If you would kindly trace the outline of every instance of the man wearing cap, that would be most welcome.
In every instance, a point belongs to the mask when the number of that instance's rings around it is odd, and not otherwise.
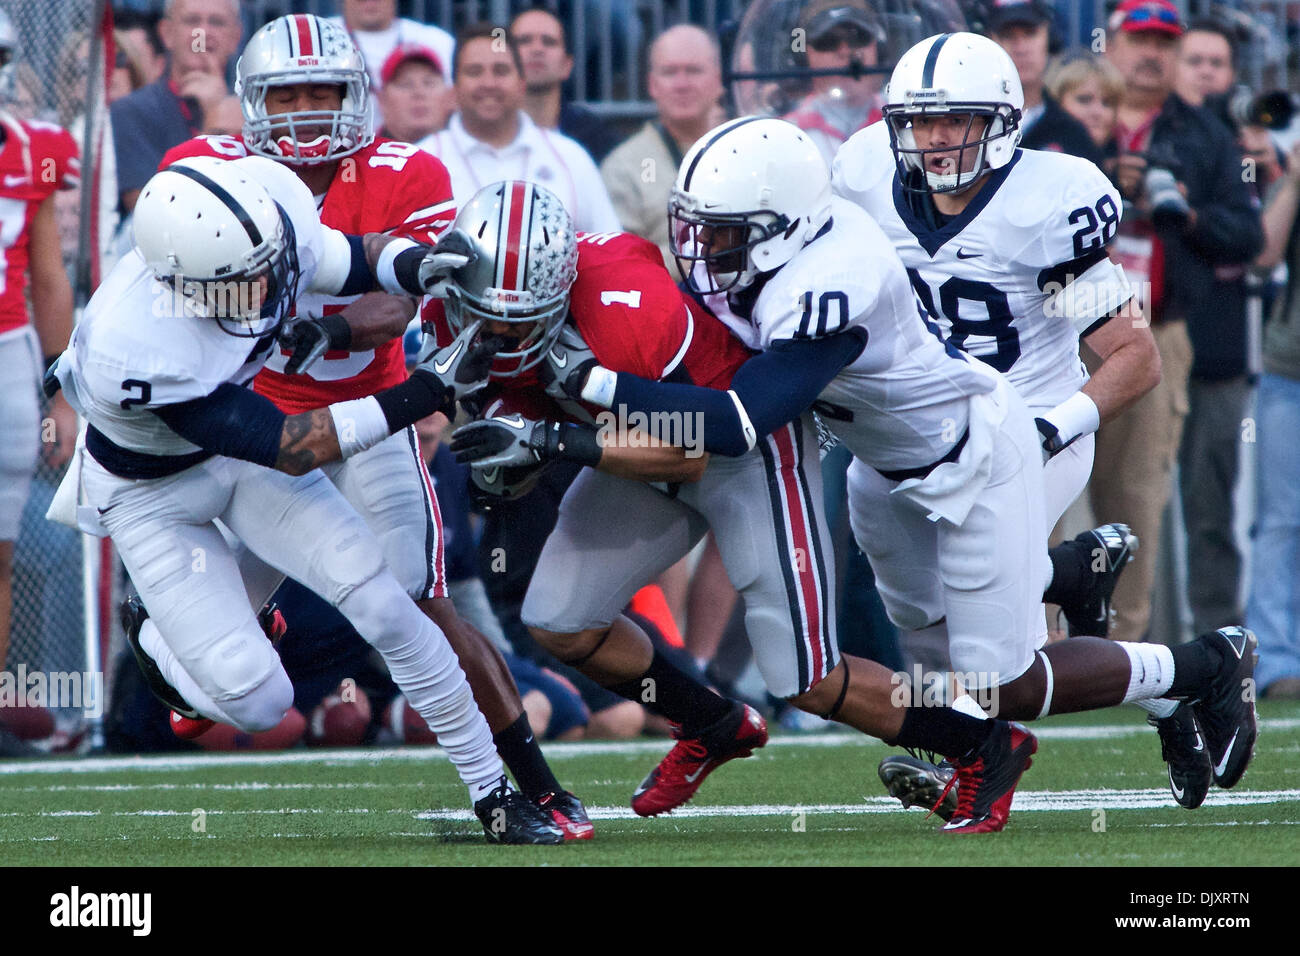
[[[448,119],[455,106],[453,90],[446,82],[443,64],[434,50],[416,43],[396,47],[381,68],[381,87],[377,97],[384,119],[379,135],[403,142],[413,143],[445,127]]]
[[[851,71],[856,67],[872,68],[879,64],[881,46],[885,40],[884,27],[875,13],[861,0],[816,0],[803,11],[800,21],[808,67],[814,71],[844,69],[843,74],[813,76],[811,90],[792,112],[782,117],[803,129],[818,147],[829,165],[840,145],[855,132],[881,119],[880,91],[884,81],[883,74],[870,73],[855,77]]]
[[[1124,0],[1108,20],[1107,56],[1124,76],[1125,86],[1118,112],[1115,181],[1127,204],[1118,242],[1130,278],[1147,283],[1146,311],[1164,368],[1160,384],[1099,433],[1091,490],[1094,510],[1116,515],[1141,530],[1147,541],[1158,541],[1162,514],[1172,489],[1170,479],[1179,450],[1189,399],[1188,378],[1221,381],[1245,371],[1244,268],[1263,245],[1259,212],[1242,174],[1241,154],[1230,131],[1209,112],[1187,105],[1173,93],[1179,47],[1184,27],[1171,0]],[[1148,631],[1156,549],[1142,549],[1116,590],[1114,638],[1141,641]],[[1208,497],[1190,501],[1189,530],[1220,538],[1232,536],[1231,485],[1220,472],[1206,477]],[[1195,587],[1218,594],[1236,611],[1236,578],[1217,572],[1195,577]],[[1215,416],[1237,431],[1245,411],[1237,402]]]
[[[995,0],[988,22],[988,35],[1006,51],[1016,66],[1022,85],[1025,102],[1021,122],[1024,131],[1021,147],[1062,152],[1100,163],[1101,155],[1082,124],[1066,112],[1044,89],[1043,80],[1051,50],[1054,12],[1047,0]]]
[[[378,91],[383,84],[382,70],[390,55],[399,47],[414,45],[426,47],[433,51],[438,61],[445,67],[451,63],[454,49],[454,39],[450,33],[436,26],[397,16],[397,0],[341,0],[342,15],[330,19],[344,26],[361,54],[370,77],[372,91]],[[375,126],[379,129],[383,123],[383,116],[376,102]],[[450,77],[444,70],[443,79],[450,83]]]
[[[520,48],[526,92],[524,109],[541,128],[558,130],[583,146],[598,164],[618,143],[618,136],[597,114],[564,98],[562,88],[572,73],[574,61],[567,48],[567,38],[564,25],[554,13],[542,6],[522,10],[510,23],[509,32]]]
[[[555,131],[540,128],[523,109],[525,91],[522,62],[516,42],[503,28],[489,23],[470,25],[458,34],[453,66],[454,85],[459,111],[453,114],[446,129],[421,139],[416,145],[434,154],[448,167],[457,205],[464,203],[484,186],[503,180],[522,179],[540,184],[557,195],[581,232],[621,232],[620,225],[596,166],[587,152],[575,141]]]

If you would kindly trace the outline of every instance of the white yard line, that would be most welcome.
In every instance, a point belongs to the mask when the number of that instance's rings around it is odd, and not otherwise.
[[[269,752],[233,752],[135,756],[101,756],[69,759],[41,758],[0,762],[0,777],[18,774],[53,774],[146,771],[165,772],[227,766],[256,766],[323,763],[335,766],[371,765],[383,761],[446,761],[445,752],[435,747],[405,747],[388,749],[366,748]],[[663,739],[620,742],[549,743],[544,748],[549,761],[600,755],[661,755],[669,750],[671,741]],[[1148,726],[1127,724],[1086,727],[1033,727],[1040,740],[1088,741],[1154,735]],[[814,735],[774,737],[765,748],[863,746],[885,749],[885,744],[860,734],[839,731]],[[1300,730],[1300,718],[1278,718],[1259,721],[1262,733]]]

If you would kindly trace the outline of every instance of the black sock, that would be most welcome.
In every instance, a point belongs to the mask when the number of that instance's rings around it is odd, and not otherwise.
[[[531,800],[550,792],[559,792],[563,790],[550,769],[530,728],[526,714],[522,714],[515,722],[493,736],[493,740],[503,762],[510,771],[522,792]]]
[[[1090,563],[1091,552],[1085,542],[1066,541],[1048,550],[1053,569],[1052,582],[1043,594],[1043,602],[1068,607],[1086,599],[1093,583],[1093,574]]]
[[[1175,670],[1173,682],[1166,696],[1175,698],[1199,696],[1223,667],[1223,657],[1220,651],[1204,640],[1199,639],[1170,648],[1174,661]]]
[[[932,751],[954,760],[961,758],[982,746],[995,726],[995,720],[976,718],[946,707],[909,707],[905,709],[902,726],[894,743],[903,747]]]
[[[681,725],[686,737],[698,736],[695,732],[719,721],[730,713],[733,703],[715,693],[694,678],[679,669],[656,649],[650,666],[641,676],[609,687],[614,693],[641,704],[653,713]]]

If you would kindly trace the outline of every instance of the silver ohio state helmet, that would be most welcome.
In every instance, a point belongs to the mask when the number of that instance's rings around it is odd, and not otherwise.
[[[511,378],[535,366],[559,336],[568,311],[570,290],[577,277],[577,239],[572,219],[557,196],[539,185],[524,181],[506,181],[483,187],[461,209],[452,228],[438,243],[437,250],[462,253],[471,260],[453,273],[447,291],[446,316],[453,333],[459,334],[465,327],[482,320],[530,326],[513,342],[511,348],[498,352],[491,373],[494,378]],[[490,334],[485,327],[480,336]]]
[[[344,27],[308,13],[281,16],[260,29],[249,41],[237,63],[235,91],[240,98],[244,118],[243,137],[250,152],[290,164],[307,165],[330,162],[359,151],[374,140],[371,106],[368,93],[369,79],[362,57]],[[344,88],[340,109],[299,111],[270,115],[265,102],[270,88],[298,84],[336,84]]]

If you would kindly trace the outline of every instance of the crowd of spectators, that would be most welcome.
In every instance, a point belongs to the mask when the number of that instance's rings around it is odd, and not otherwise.
[[[1260,639],[1259,687],[1265,696],[1300,698],[1300,459],[1289,440],[1300,427],[1300,224],[1300,150],[1286,150],[1275,98],[1267,109],[1237,75],[1245,37],[1237,20],[1185,19],[1171,0],[1121,0],[1087,48],[1065,49],[1058,8],[1048,0],[983,0],[965,5],[972,24],[1005,48],[1024,85],[1023,147],[1067,152],[1096,162],[1117,185],[1126,202],[1114,252],[1143,291],[1143,309],[1161,354],[1161,384],[1098,434],[1088,501],[1097,520],[1130,523],[1144,543],[1116,591],[1113,639],[1180,641],[1181,632],[1151,626],[1158,565],[1165,516],[1181,513],[1190,623],[1195,634],[1244,620]],[[517,4],[509,24],[475,23],[457,31],[399,16],[397,0],[340,0],[340,16],[369,71],[376,131],[431,151],[448,167],[458,203],[498,178],[530,178],[559,194],[583,232],[627,230],[657,243],[672,272],[665,208],[682,156],[697,138],[730,115],[719,36],[682,22],[647,38],[645,80],[654,115],[622,124],[568,97],[575,66],[563,12]],[[109,98],[111,144],[99,169],[105,198],[100,230],[124,243],[135,198],[167,149],[198,133],[238,135],[242,121],[233,68],[244,40],[238,0],[165,0],[158,18],[125,9],[118,19]],[[879,119],[885,76],[870,72],[890,49],[887,24],[868,0],[810,0],[797,13],[805,66],[822,72],[778,111],[811,134],[829,162],[844,139]],[[712,546],[665,578],[668,616],[654,627],[721,686],[741,675],[745,656],[734,592]],[[901,660],[892,629],[876,606],[863,609],[872,579],[841,521],[837,541],[846,607],[845,637],[892,666]],[[495,580],[486,543],[465,601],[497,612],[500,640],[534,668],[564,669],[537,654],[516,622],[519,566]],[[498,508],[475,534],[519,548],[539,547],[549,527],[541,500],[557,503],[565,484],[559,474],[529,505]],[[590,733],[619,736],[640,731],[645,720],[568,673],[560,678],[576,695]],[[1238,485],[1248,450],[1256,458],[1253,552],[1248,562],[1236,542]],[[81,36],[63,50],[60,83],[83,82],[89,41]],[[79,210],[74,191],[57,199],[65,256],[76,250]],[[826,461],[829,516],[842,513],[843,461],[833,455]],[[1262,365],[1252,354],[1251,302],[1263,302]],[[79,138],[85,118],[70,109],[57,118]],[[444,468],[438,486],[461,480]],[[1176,487],[1180,510],[1168,508]]]

